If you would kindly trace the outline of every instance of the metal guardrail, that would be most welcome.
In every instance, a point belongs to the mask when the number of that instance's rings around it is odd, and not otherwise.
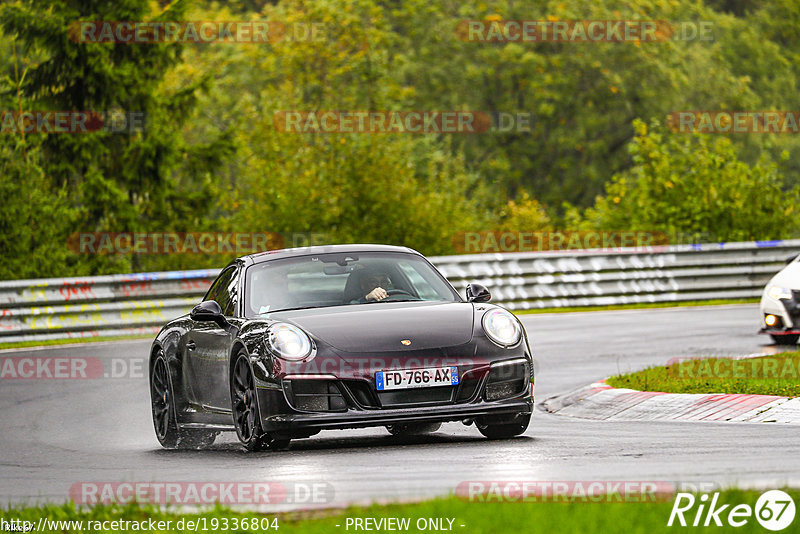
[[[205,293],[219,272],[218,268],[204,270],[180,271],[56,279],[17,280],[0,282],[0,342],[136,335],[155,333],[164,323],[189,311]]]
[[[460,292],[471,282],[481,283],[490,289],[494,300],[513,310],[576,306],[600,306],[639,303],[675,302],[699,300],[751,298],[759,297],[768,280],[784,266],[786,258],[800,251],[800,240],[786,240],[655,247],[650,251],[626,249],[595,251],[552,252],[468,255],[433,258],[431,259]]]
[[[435,257],[429,258],[463,295],[467,283],[476,282],[489,287],[494,301],[514,310],[574,306],[594,306],[758,297],[769,278],[782,268],[787,257],[800,250],[800,240],[707,244],[630,249],[486,254]],[[57,279],[21,280],[0,282],[0,342],[149,334],[171,319],[186,313],[202,296],[220,270],[198,270]]]

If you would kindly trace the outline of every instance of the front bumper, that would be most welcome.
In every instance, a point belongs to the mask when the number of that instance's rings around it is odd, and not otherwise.
[[[533,396],[469,404],[373,410],[356,410],[350,409],[345,412],[323,413],[289,413],[277,415],[269,415],[262,418],[262,428],[267,432],[290,437],[298,435],[310,435],[321,430],[359,428],[406,423],[424,423],[458,421],[469,419],[487,419],[498,422],[509,423],[531,416],[533,409]]]
[[[758,332],[758,334],[768,334],[773,336],[790,335],[800,335],[800,330],[793,328],[784,329],[770,328],[761,328]]]
[[[264,431],[286,437],[306,437],[325,429],[343,429],[400,424],[476,420],[481,424],[520,422],[531,417],[533,409],[532,373],[530,359],[517,358],[472,367],[462,366],[458,385],[383,391],[377,391],[374,380],[342,379],[332,375],[288,375],[277,384],[260,383],[257,387],[261,426]]]

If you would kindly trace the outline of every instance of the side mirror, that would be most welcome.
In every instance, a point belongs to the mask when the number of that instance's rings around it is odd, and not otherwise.
[[[222,325],[227,324],[227,322],[220,306],[215,300],[211,300],[202,302],[193,308],[190,314],[191,319],[197,321],[212,321]]]
[[[476,283],[472,283],[467,286],[466,291],[466,297],[469,302],[487,302],[491,300],[491,295],[489,291],[485,286]]]
[[[793,262],[800,254],[794,254],[786,258],[785,263],[787,265]]]

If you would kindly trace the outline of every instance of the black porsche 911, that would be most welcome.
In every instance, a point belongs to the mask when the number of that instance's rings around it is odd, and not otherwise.
[[[171,321],[159,332],[152,346],[149,368],[153,420],[157,438],[164,447],[198,448],[210,445],[221,431],[234,431],[248,451],[287,447],[291,439],[310,437],[321,430],[384,426],[394,435],[432,433],[449,420],[475,425],[482,434],[492,439],[513,437],[526,431],[532,412],[533,361],[524,329],[514,314],[489,303],[489,291],[477,284],[469,284],[465,301],[423,255],[403,247],[368,245],[337,245],[271,251],[237,258],[221,271],[202,301],[189,314]]]

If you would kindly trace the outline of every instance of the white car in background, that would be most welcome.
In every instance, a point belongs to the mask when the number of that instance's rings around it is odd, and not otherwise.
[[[760,301],[761,323],[762,328],[758,333],[769,334],[775,343],[781,345],[791,345],[796,344],[800,335],[800,255],[796,255],[787,259],[787,265],[769,281],[765,288]]]

